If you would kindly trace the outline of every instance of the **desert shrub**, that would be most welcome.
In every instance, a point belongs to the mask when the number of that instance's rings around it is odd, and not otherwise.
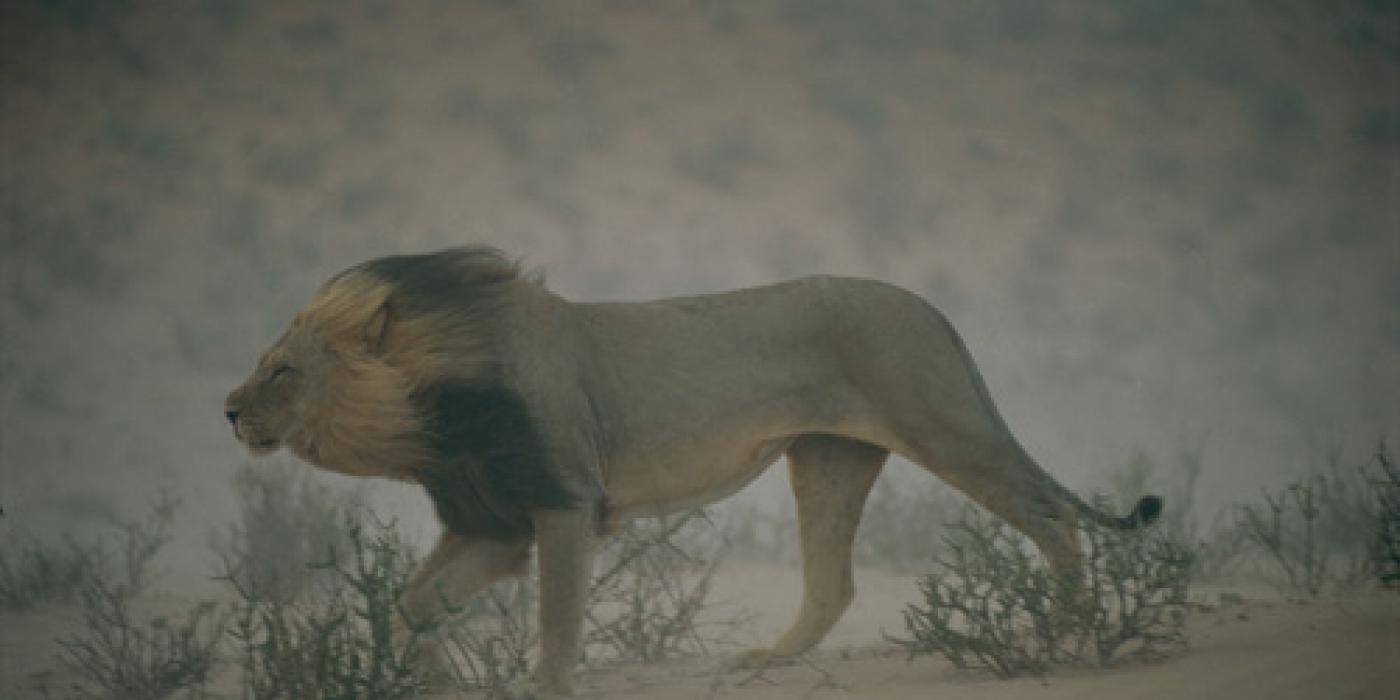
[[[134,520],[120,520],[116,522],[117,535],[115,544],[119,558],[114,572],[128,597],[138,595],[146,589],[151,582],[153,574],[151,565],[162,549],[169,544],[173,536],[172,528],[176,511],[180,505],[179,500],[167,491],[160,491],[151,500],[147,514],[142,518]]]
[[[1192,579],[1198,581],[1218,581],[1232,573],[1249,554],[1250,543],[1232,508],[1220,508],[1204,527],[1198,502],[1200,478],[1205,471],[1205,450],[1198,444],[1188,440],[1176,453],[1174,462],[1169,470],[1160,468],[1160,462],[1139,450],[1121,470],[1108,475],[1114,497],[1114,511],[1123,512],[1130,510],[1143,493],[1166,493],[1166,507],[1156,528],[1192,548]]]
[[[611,662],[653,662],[681,654],[708,652],[710,645],[727,641],[726,633],[744,622],[740,617],[711,621],[702,619],[712,606],[708,598],[711,580],[725,550],[725,543],[715,535],[715,527],[702,510],[668,517],[634,522],[604,547],[598,558],[586,613],[585,651],[592,660]],[[456,610],[456,618],[437,631],[445,643],[450,668],[461,687],[485,691],[487,697],[503,697],[510,682],[525,675],[539,633],[534,617],[537,606],[537,586],[533,580],[523,579],[498,583]]]
[[[630,523],[622,533],[605,547],[599,558],[599,572],[591,585],[586,644],[603,658],[624,661],[653,662],[681,654],[707,653],[711,644],[728,641],[727,634],[744,621],[739,617],[716,621],[702,621],[703,613],[712,606],[708,599],[712,578],[726,551],[726,544],[714,538],[715,528],[704,511],[698,510],[676,515]]]
[[[1321,514],[1317,497],[1319,479],[1315,477],[1309,480],[1292,482],[1276,493],[1265,491],[1263,495],[1264,505],[1248,504],[1240,506],[1239,515],[1240,522],[1249,540],[1273,562],[1283,574],[1290,589],[1316,596],[1320,593],[1326,574],[1328,553],[1320,550],[1317,541],[1318,520]]]
[[[262,597],[248,586],[249,580],[243,572],[226,564],[222,578],[237,597],[230,607],[229,633],[238,649],[246,697],[256,700],[310,700],[324,698],[411,698],[423,686],[411,664],[414,636],[396,638],[393,631],[400,597],[415,558],[391,525],[347,515],[343,523],[345,546],[328,548],[322,561],[312,566],[328,574],[293,601]]]
[[[535,619],[537,585],[531,580],[502,581],[458,607],[444,620],[397,639],[391,633],[399,599],[415,561],[391,525],[380,523],[367,509],[342,510],[341,544],[329,543],[319,563],[310,564],[311,578],[301,589],[267,596],[246,557],[247,548],[224,549],[222,578],[235,594],[227,626],[243,670],[245,697],[261,700],[290,698],[409,697],[424,687],[413,657],[414,642],[423,634],[442,640],[447,670],[460,689],[484,691],[487,697],[501,697],[510,683],[526,673],[538,635]],[[713,538],[714,526],[699,512],[631,525],[601,553],[587,613],[586,649],[609,661],[652,661],[681,653],[703,652],[741,621],[702,622],[712,577],[725,546]],[[284,505],[269,506],[272,513],[283,513]]]
[[[180,503],[169,492],[161,492],[153,498],[145,515],[137,519],[117,519],[112,524],[112,533],[84,543],[69,534],[62,535],[58,544],[47,543],[29,535],[18,535],[0,550],[0,609],[23,610],[41,602],[69,603],[97,581],[116,588],[126,597],[141,593],[151,580],[151,565],[158,554],[171,540],[174,515]]]
[[[969,508],[945,537],[946,554],[937,559],[937,570],[919,579],[924,605],[912,604],[903,611],[908,638],[891,638],[912,655],[934,653],[943,655],[959,668],[984,668],[1001,677],[1043,672],[1055,665],[1106,665],[1128,648],[1140,654],[1161,654],[1184,644],[1191,550],[1164,531],[1120,532],[1087,525],[1081,530],[1086,547],[1086,571],[1081,585],[1056,579],[1041,563],[1026,540],[995,519]]]
[[[462,687],[484,691],[487,698],[505,697],[510,683],[527,674],[531,652],[539,637],[535,617],[538,595],[537,586],[533,580],[522,579],[497,583],[467,604],[463,615],[447,625],[441,633],[447,652],[446,658],[457,681]]]
[[[1228,510],[1217,513],[1210,526],[1203,531],[1191,530],[1189,535],[1182,537],[1182,541],[1192,543],[1194,553],[1192,579],[1198,581],[1222,581],[1231,575],[1247,557],[1251,546],[1247,531],[1238,521],[1228,515]]]
[[[1325,463],[1326,485],[1319,493],[1322,511],[1320,533],[1322,546],[1333,557],[1328,572],[1338,582],[1345,585],[1357,585],[1370,580],[1374,574],[1372,554],[1375,530],[1379,515],[1375,493],[1375,485],[1367,475],[1367,464],[1345,465],[1339,453],[1334,453]]]
[[[67,539],[70,554],[61,583],[75,590],[80,603],[82,627],[79,632],[58,640],[62,650],[60,661],[79,679],[72,689],[77,697],[88,698],[156,700],[181,694],[199,696],[217,664],[217,648],[221,635],[222,619],[212,604],[202,603],[188,611],[182,622],[163,616],[151,616],[139,621],[132,611],[133,600],[152,583],[152,562],[171,539],[174,515],[179,503],[166,491],[155,496],[144,518],[114,522],[116,534],[87,547]]]
[[[1383,585],[1400,589],[1400,472],[1384,441],[1378,445],[1372,466],[1368,474],[1375,488],[1376,510],[1371,556],[1375,576]]]
[[[41,602],[70,602],[87,582],[97,577],[104,568],[106,559],[103,551],[98,545],[82,543],[66,534],[57,545],[45,543],[31,536],[22,536],[12,539],[0,552],[0,608],[11,611],[27,609]]]
[[[171,697],[183,691],[186,696],[199,697],[217,665],[217,650],[222,634],[223,619],[212,603],[203,603],[191,609],[182,622],[162,616],[151,617],[142,624],[133,618],[128,590],[98,578],[88,582],[80,591],[83,631],[59,641],[62,648],[61,660],[80,680],[73,689],[77,697],[110,700],[158,700]]]
[[[415,564],[414,557],[392,524],[384,523],[355,494],[335,491],[284,469],[243,468],[235,479],[241,503],[240,520],[213,538],[222,562],[221,577],[235,593],[229,633],[239,651],[245,695],[255,700],[293,698],[410,697],[425,685],[413,658],[414,641],[423,633],[442,638],[450,667],[460,687],[486,690],[492,698],[525,672],[536,637],[533,616],[534,583],[522,581],[505,582],[476,597],[439,624],[398,639],[391,634],[401,595]]]
[[[1378,514],[1372,487],[1361,470],[1343,469],[1335,451],[1323,468],[1274,490],[1264,489],[1261,503],[1244,504],[1237,507],[1236,521],[1250,545],[1267,561],[1286,590],[1315,597],[1321,594],[1329,583],[1356,584],[1370,577],[1373,566],[1374,536]]]
[[[345,522],[360,520],[365,510],[364,502],[357,495],[336,490],[312,480],[283,464],[264,465],[243,464],[235,473],[233,480],[239,506],[238,521],[211,535],[211,545],[223,563],[224,575],[230,577],[254,601],[292,602],[317,580],[334,574],[327,569],[310,567],[311,562],[324,560],[327,551],[344,551],[348,545]]]
[[[1202,527],[1198,505],[1199,481],[1205,467],[1204,450],[1198,446],[1187,446],[1177,452],[1173,487],[1168,488],[1168,504],[1159,527],[1181,542],[1189,544],[1193,551],[1192,579],[1215,581],[1221,580],[1234,571],[1248,552],[1248,540],[1245,532],[1231,515],[1230,508],[1217,509],[1208,526]],[[1129,494],[1120,492],[1120,504],[1127,507]],[[1146,471],[1150,477],[1153,467],[1149,461]],[[1138,493],[1150,492],[1146,488]]]

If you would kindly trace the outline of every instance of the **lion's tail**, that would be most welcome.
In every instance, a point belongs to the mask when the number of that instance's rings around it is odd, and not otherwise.
[[[1153,524],[1160,516],[1164,506],[1163,498],[1155,495],[1146,495],[1139,499],[1132,511],[1126,516],[1115,516],[1091,505],[1066,490],[1069,496],[1069,500],[1080,514],[1100,526],[1120,530],[1133,530]]]
[[[1084,517],[1102,527],[1124,530],[1134,530],[1154,523],[1160,516],[1164,503],[1161,497],[1154,495],[1143,496],[1128,515],[1120,517],[1107,513],[1085,502],[1077,495],[1063,486],[1040,467],[1017,445],[1022,455],[1065,500],[1069,503]],[[970,352],[959,334],[946,317],[934,310],[945,331],[957,349],[969,374],[975,390],[988,414],[1003,434],[1010,436],[1011,432],[997,408]]]

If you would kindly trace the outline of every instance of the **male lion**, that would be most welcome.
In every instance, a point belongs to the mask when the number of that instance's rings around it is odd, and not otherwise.
[[[734,292],[642,303],[573,303],[551,293],[494,249],[472,248],[371,260],[327,281],[224,406],[237,438],[259,455],[284,446],[309,463],[337,472],[421,483],[446,530],[407,587],[402,607],[412,623],[430,621],[500,577],[522,572],[534,544],[540,570],[542,653],[532,681],[545,692],[568,693],[568,673],[580,655],[580,633],[595,542],[631,517],[651,516],[711,503],[740,489],[781,456],[787,456],[797,508],[804,573],[804,600],[797,620],[773,646],[745,653],[739,663],[750,666],[803,653],[819,642],[854,597],[850,552],[864,501],[889,452],[896,452],[931,471],[1028,535],[1058,573],[1074,578],[1082,565],[1076,527],[1079,515],[1112,527],[1131,528],[1156,519],[1162,501],[1145,496],[1128,517],[1115,518],[1091,508],[1042,470],[1011,436],[959,336],[938,311],[908,291],[870,280],[816,277]]]

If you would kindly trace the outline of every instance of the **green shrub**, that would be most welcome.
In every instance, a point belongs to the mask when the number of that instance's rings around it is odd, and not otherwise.
[[[1378,445],[1370,477],[1375,488],[1376,512],[1371,558],[1376,578],[1385,586],[1400,589],[1400,471],[1384,442]]]
[[[1127,650],[1142,654],[1162,654],[1185,644],[1185,619],[1192,551],[1163,531],[1119,532],[1086,525],[1081,531],[1086,547],[1086,570],[1082,585],[1055,579],[1041,563],[1026,540],[999,521],[968,508],[945,538],[947,553],[938,560],[936,571],[919,579],[924,605],[910,604],[903,613],[909,638],[891,638],[911,654],[941,654],[960,669],[981,668],[1003,677],[1042,672],[1059,665],[1107,664]]]
[[[678,655],[707,653],[711,644],[728,641],[727,633],[744,622],[741,617],[704,624],[700,618],[709,607],[710,584],[728,546],[711,538],[714,528],[704,511],[698,510],[667,517],[633,522],[603,550],[599,559],[600,571],[591,586],[586,643],[602,657],[612,660],[651,663]]]
[[[538,639],[538,631],[535,619],[538,595],[537,586],[532,579],[520,579],[497,583],[468,603],[463,615],[448,623],[441,634],[447,650],[447,660],[458,683],[466,688],[485,691],[487,698],[505,697],[510,683],[528,674],[530,655]]]
[[[203,603],[191,609],[182,622],[156,616],[141,624],[133,619],[128,591],[119,586],[113,586],[99,578],[88,582],[81,591],[82,631],[59,641],[62,648],[62,661],[81,681],[73,686],[77,697],[107,700],[161,700],[182,691],[198,698],[218,663],[217,648],[222,637],[223,619],[212,603]]]
[[[79,680],[72,688],[77,697],[113,700],[158,700],[183,692],[188,696],[200,696],[218,662],[217,648],[222,635],[223,618],[212,603],[202,603],[189,610],[182,622],[158,615],[138,622],[131,609],[133,600],[152,583],[151,563],[171,540],[173,519],[179,502],[163,491],[152,501],[150,512],[143,519],[116,521],[116,540],[106,539],[86,549],[68,539],[71,554],[60,582],[78,593],[82,624],[80,632],[58,640],[62,650],[60,660]]]
[[[343,551],[347,546],[345,522],[360,520],[365,513],[364,502],[353,493],[340,492],[314,481],[288,465],[275,463],[268,465],[243,464],[236,472],[233,479],[239,505],[238,521],[211,535],[211,545],[223,562],[224,574],[232,579],[253,601],[291,603],[319,579],[325,579],[330,572],[308,566],[313,561],[323,559],[328,551]]]
[[[1321,594],[1329,584],[1357,584],[1372,577],[1374,562],[1374,540],[1379,514],[1373,488],[1361,470],[1342,469],[1340,457],[1335,454],[1327,459],[1327,466],[1303,478],[1289,482],[1276,491],[1264,490],[1262,502],[1237,506],[1237,524],[1252,547],[1269,562],[1286,590],[1315,597]]]
[[[394,631],[398,602],[415,559],[390,524],[367,523],[348,515],[344,522],[346,545],[339,549],[332,547],[322,562],[312,566],[329,574],[296,600],[286,601],[261,597],[246,585],[247,580],[241,571],[227,568],[222,576],[237,596],[231,606],[229,631],[239,651],[246,697],[256,700],[311,700],[335,698],[370,698],[390,700],[411,697],[424,686],[412,666],[413,637],[395,638]]]

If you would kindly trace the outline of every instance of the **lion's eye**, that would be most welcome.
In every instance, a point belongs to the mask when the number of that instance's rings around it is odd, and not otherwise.
[[[268,380],[276,380],[289,374],[293,369],[288,365],[280,365],[273,369]]]

